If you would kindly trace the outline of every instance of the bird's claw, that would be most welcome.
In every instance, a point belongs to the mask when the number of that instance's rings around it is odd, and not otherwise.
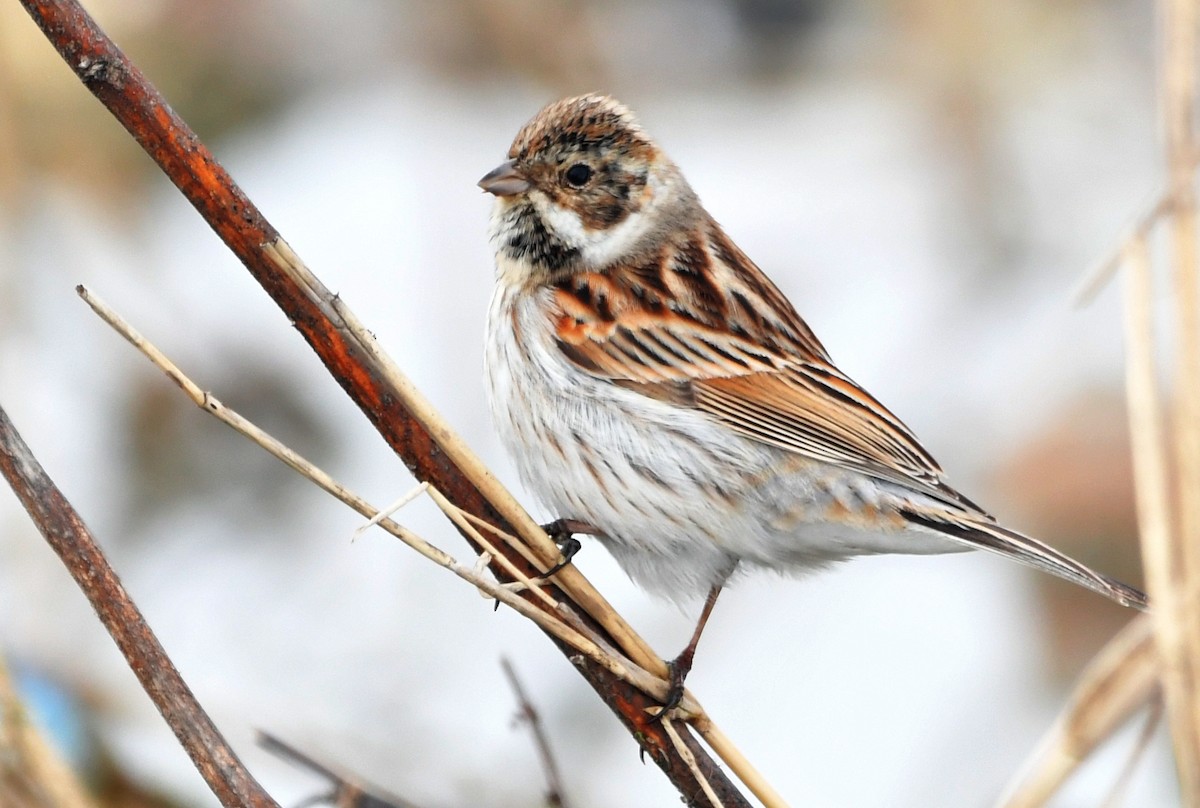
[[[651,723],[659,722],[678,706],[682,701],[685,691],[685,681],[688,670],[681,665],[677,664],[678,660],[673,660],[667,663],[668,671],[667,679],[669,686],[666,697],[659,712],[650,719]]]
[[[556,563],[541,576],[544,578],[549,578],[571,563],[572,560],[582,547],[581,543],[573,535],[572,523],[568,520],[558,519],[541,527],[555,543],[562,555],[562,560]]]

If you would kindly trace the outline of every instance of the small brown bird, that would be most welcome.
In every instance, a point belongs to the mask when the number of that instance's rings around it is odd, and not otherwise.
[[[839,369],[787,299],[708,214],[678,168],[641,128],[624,106],[605,96],[589,95],[551,103],[519,131],[504,162],[478,183],[496,197],[490,232],[498,269],[485,343],[487,384],[496,423],[525,483],[575,532],[596,534],[636,583],[677,600],[708,594],[692,641],[672,665],[677,702],[701,632],[722,587],[736,574],[755,569],[801,573],[858,555],[882,553],[929,554],[984,549],[1047,571],[1129,606],[1146,608],[1146,596],[1021,533],[1008,529],[944,481],[942,469],[898,418]]]

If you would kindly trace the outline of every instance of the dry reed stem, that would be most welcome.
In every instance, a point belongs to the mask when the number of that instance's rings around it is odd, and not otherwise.
[[[1187,599],[1182,588],[1186,583],[1183,554],[1178,542],[1177,518],[1172,511],[1170,462],[1163,419],[1162,397],[1158,386],[1154,332],[1152,268],[1145,239],[1135,239],[1127,249],[1126,317],[1128,410],[1130,418],[1139,526],[1146,578],[1153,605],[1149,616],[1153,627],[1168,718],[1174,744],[1181,791],[1189,805],[1197,805],[1196,759],[1193,747],[1198,716],[1195,712],[1196,682],[1187,655],[1188,638],[1184,634],[1193,619],[1187,615]]]
[[[161,351],[86,287],[78,286],[77,292],[93,311],[170,378],[197,406],[261,447],[325,491],[369,519],[429,560],[453,573],[492,598],[499,600],[533,621],[563,642],[592,659],[619,678],[660,700],[666,697],[668,684],[616,652],[578,620],[567,620],[567,607],[550,599],[532,579],[520,575],[522,584],[547,600],[553,611],[539,609],[520,597],[512,587],[500,583],[465,565],[410,530],[387,518],[380,518],[380,513],[364,499],[336,481],[328,474],[202,389]],[[494,553],[495,549],[462,516],[463,512],[451,504],[431,486],[422,484],[446,515],[472,534]],[[698,715],[702,711],[688,694],[680,705],[685,715]]]
[[[463,454],[439,446],[439,439],[448,437],[442,421],[420,417],[409,407],[421,403],[403,389],[372,340],[350,332],[347,322],[354,320],[340,300],[309,272],[288,272],[284,265],[302,270],[277,231],[165,99],[87,13],[77,0],[19,0],[73,73],[133,137],[244,266],[255,282],[267,293],[364,416],[419,480],[434,484],[458,506],[522,536],[531,531],[513,527],[477,483],[481,467],[468,474],[454,461]],[[578,672],[687,800],[700,787],[662,728],[646,717],[655,699],[627,684],[550,634],[560,652],[579,663]],[[729,806],[749,806],[748,801],[719,769],[694,737],[684,734],[692,754],[713,768],[712,783]],[[624,646],[633,639],[631,635],[614,641]],[[511,561],[524,565],[524,558],[514,554]],[[496,496],[494,480],[484,485]],[[574,575],[568,568],[564,580]],[[492,571],[504,573],[499,564]]]
[[[1200,806],[1200,273],[1197,265],[1196,206],[1190,158],[1195,149],[1194,134],[1197,6],[1195,0],[1164,0],[1161,15],[1164,41],[1161,90],[1168,162],[1172,183],[1182,190],[1172,210],[1171,229],[1176,339],[1175,385],[1171,411],[1171,451],[1161,449],[1167,488],[1158,498],[1166,501],[1173,535],[1143,538],[1144,553],[1150,554],[1152,542],[1166,545],[1155,547],[1154,572],[1147,559],[1149,590],[1156,603],[1154,625],[1163,664],[1163,684],[1180,785],[1186,806]],[[1142,328],[1151,328],[1152,285],[1150,263],[1143,243],[1136,256],[1138,281],[1130,280],[1146,311]],[[1148,338],[1143,375],[1153,374],[1153,346]],[[1169,478],[1173,459],[1174,479]],[[1159,429],[1159,441],[1167,430]]]
[[[713,808],[722,808],[721,802],[698,765],[690,750],[683,741],[674,725],[674,720],[669,717],[663,717],[662,724],[664,729],[670,738],[677,751],[687,764],[700,784],[706,797]]]
[[[786,805],[783,797],[774,791],[764,777],[733,743],[704,713],[690,720],[691,724],[720,759],[746,784],[765,806]]]
[[[356,341],[356,345],[381,371],[387,381],[403,398],[404,406],[429,432],[445,452],[505,519],[516,528],[520,537],[538,552],[543,563],[551,565],[558,556],[558,549],[541,528],[447,423],[386,353],[380,350],[373,336],[338,297],[330,302],[346,330]],[[555,582],[578,605],[616,640],[624,654],[640,667],[661,678],[666,675],[665,663],[607,602],[572,564],[556,574]],[[315,290],[321,287],[311,272],[285,241],[279,240],[261,247],[279,270],[301,286]],[[729,759],[721,757],[749,790],[767,806],[787,805],[754,767],[736,768],[747,760],[739,754]],[[688,691],[684,697],[699,705]],[[700,707],[694,715],[703,715]],[[720,757],[722,750],[714,749]]]
[[[1157,692],[1159,668],[1149,615],[1140,615],[1129,622],[1095,657],[1084,672],[1061,713],[997,805],[1006,808],[1036,808],[1045,804],[1081,763],[1137,710],[1153,700]]]
[[[1139,530],[1147,587],[1154,608],[1128,630],[1153,630],[1154,654],[1172,737],[1181,793],[1187,806],[1200,806],[1200,270],[1198,266],[1194,177],[1199,153],[1194,132],[1198,12],[1196,0],[1163,0],[1159,5],[1162,26],[1161,101],[1166,137],[1168,188],[1136,222],[1122,242],[1119,253],[1088,274],[1077,297],[1090,298],[1118,266],[1125,265],[1126,390],[1132,443]],[[1088,712],[1109,713],[1106,722],[1092,723],[1096,744],[1136,706],[1137,687],[1144,687],[1146,656],[1141,643],[1127,644],[1119,637],[1105,650],[1086,676],[1059,724],[1082,721]],[[1156,224],[1169,215],[1172,251],[1175,334],[1174,394],[1166,407],[1159,387],[1154,315],[1154,279],[1147,241]],[[1024,800],[1010,805],[1041,805],[1078,762],[1072,750],[1090,751],[1052,732],[1053,741],[1039,753],[1021,788]],[[1123,686],[1097,690],[1095,676],[1102,674]],[[1031,782],[1042,782],[1035,792]]]
[[[461,530],[476,541],[485,552],[491,555],[507,574],[513,577],[516,585],[505,584],[512,592],[529,591],[551,608],[555,608],[559,603],[540,587],[546,582],[542,578],[535,579],[526,575],[513,564],[476,526],[463,511],[455,506],[435,487],[426,485],[426,492],[443,513]],[[520,543],[504,532],[496,530],[484,522],[481,526],[490,532],[494,532],[503,538],[508,537],[510,546]]]
[[[619,678],[659,699],[666,698],[667,684],[627,659],[597,636],[563,604],[556,604],[557,622],[546,612],[533,607],[509,588],[481,575],[394,521],[384,517],[365,500],[337,482],[329,475],[234,411],[226,407],[192,380],[162,352],[88,289],[80,285],[77,290],[81,297],[100,317],[161,370],[200,408],[260,446],[324,490],[380,526],[428,559],[449,570],[482,591],[510,606],[580,652],[585,653]],[[710,747],[766,807],[787,806],[786,801],[703,711],[688,691],[679,705],[679,713],[693,722],[697,731]],[[434,496],[434,500],[450,518],[465,515],[430,486],[425,486]],[[686,758],[695,767],[695,759],[689,754]],[[526,585],[534,585],[535,581],[526,578]],[[707,793],[713,792],[704,778]],[[488,526],[497,535],[506,535]],[[469,523],[464,529],[474,531]],[[488,542],[476,534],[477,540]]]
[[[498,481],[482,461],[454,431],[390,357],[380,349],[374,337],[340,299],[334,299],[333,304],[345,327],[368,357],[383,370],[386,378],[403,397],[406,408],[425,426],[441,448],[486,497],[503,517],[516,528],[522,540],[535,550],[544,565],[552,565],[559,556],[558,549],[532,517]],[[666,664],[572,565],[562,570],[556,581],[585,612],[605,628],[629,657],[647,671],[666,677]],[[303,287],[315,290],[321,287],[306,265],[284,241],[280,240],[262,247],[278,269]]]
[[[1196,0],[1166,0],[1162,21],[1164,26],[1163,107],[1171,180],[1182,191],[1170,217],[1173,252],[1173,296],[1176,332],[1172,432],[1175,508],[1174,565],[1169,578],[1173,596],[1156,627],[1162,644],[1168,712],[1181,788],[1187,805],[1200,806],[1200,266],[1197,259],[1196,202],[1190,157],[1195,151],[1194,117],[1195,113],[1198,8]]]

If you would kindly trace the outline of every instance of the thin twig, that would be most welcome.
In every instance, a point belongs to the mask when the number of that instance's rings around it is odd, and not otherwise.
[[[666,731],[677,751],[689,766],[700,785],[705,797],[713,808],[721,808],[722,804],[709,780],[709,773],[702,771],[698,762],[679,734],[676,723],[672,717],[666,716],[661,719]]]
[[[341,301],[306,268],[195,135],[75,0],[20,0],[33,19],[82,82],[146,150],[283,311],[350,397],[419,480],[430,482],[460,508],[527,540],[549,562],[558,556],[556,548],[457,437],[382,352]],[[699,785],[665,733],[646,716],[654,699],[630,687],[588,659],[575,667],[620,719],[633,738],[685,796],[695,794]],[[596,619],[630,658],[657,674],[664,673],[661,660],[632,632],[614,631],[617,615],[596,593],[593,599],[576,601],[591,618]],[[729,805],[749,805],[731,781],[722,777],[717,782],[722,800]],[[555,582],[595,593],[572,566]],[[693,754],[707,756],[693,736],[686,736]],[[512,563],[526,563],[514,553]],[[563,645],[563,654],[576,654]]]
[[[468,519],[463,511],[455,506],[435,487],[430,486],[427,490],[428,495],[443,512],[459,529],[472,538],[483,551],[494,557],[512,579],[513,583],[508,585],[514,587],[513,591],[529,591],[552,609],[556,607],[559,602],[543,589],[544,579],[531,577],[510,561],[508,557],[499,551],[498,547],[489,539]],[[479,527],[503,539],[507,537],[509,546],[522,544],[505,531],[493,530],[484,520],[478,520]]]
[[[736,772],[739,779],[767,808],[778,806],[787,806],[787,801],[774,788],[725,733],[705,714],[691,720],[693,727],[717,755],[732,771]]]
[[[669,686],[662,678],[654,676],[620,654],[595,634],[595,629],[578,620],[567,620],[572,613],[564,604],[549,600],[550,610],[540,609],[518,595],[512,587],[483,576],[474,568],[464,564],[390,518],[385,518],[366,500],[338,482],[327,473],[205,391],[160,350],[86,287],[77,286],[78,294],[100,317],[174,382],[203,411],[219,420],[276,457],[300,474],[422,555],[466,581],[489,597],[499,600],[533,621],[557,639],[591,659],[622,680],[660,699],[665,698]],[[422,484],[420,488],[434,495],[434,501],[452,518],[461,519],[461,512],[430,485]],[[680,706],[685,714],[696,714],[698,706],[687,695]],[[523,576],[519,582],[546,598],[535,580]],[[496,551],[489,540],[483,539],[492,552]],[[468,525],[479,539],[478,532]]]
[[[561,777],[552,749],[541,722],[539,714],[528,697],[512,665],[506,657],[501,657],[501,666],[517,700],[519,709],[517,719],[528,726],[532,735],[546,781],[546,789],[545,800],[548,805],[558,808],[568,808]]]
[[[525,544],[539,554],[544,565],[556,562],[559,556],[558,549],[541,528],[498,480],[379,345],[372,332],[365,328],[343,299],[329,292],[285,241],[279,239],[262,247],[262,251],[274,264],[275,268],[298,286],[318,295],[327,306],[331,324],[336,323],[339,337],[347,339],[381,384],[404,405],[403,417],[411,419],[428,431],[440,450],[455,463],[464,477],[453,480],[461,488],[465,482],[480,496],[486,508],[471,508],[456,500],[455,489],[431,480],[461,511],[475,514],[486,525],[496,525],[510,534],[519,536]],[[667,676],[665,663],[573,565],[569,565],[556,576],[555,583],[590,617],[612,636],[616,645],[642,667],[661,676]],[[393,428],[391,424],[376,423],[377,427]]]
[[[37,526],[88,599],[150,697],[221,804],[230,808],[279,808],[251,776],[194,697],[129,596],[81,518],[43,470],[6,415],[0,407],[0,470]]]
[[[309,271],[208,150],[123,53],[74,0],[20,0],[27,11],[76,75],[143,147],[293,323],[330,372],[420,482],[430,482],[458,508],[525,540],[550,564],[559,555],[555,546],[376,344],[351,311]],[[576,668],[687,800],[698,788],[692,773],[662,729],[646,713],[655,700],[631,687],[586,657]],[[662,660],[636,635],[572,565],[555,577],[555,583],[638,665],[659,676],[666,674]],[[719,773],[712,780],[724,804],[737,807],[749,804],[733,783]],[[712,762],[695,737],[685,732],[685,741],[694,756]],[[527,565],[521,555],[510,550],[513,564]],[[562,644],[559,650],[573,659],[576,651]],[[505,574],[498,564],[492,570],[499,576]]]

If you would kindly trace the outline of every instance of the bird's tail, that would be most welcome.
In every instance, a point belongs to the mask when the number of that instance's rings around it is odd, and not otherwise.
[[[1092,590],[1122,605],[1145,611],[1149,605],[1147,596],[1139,590],[1095,571],[1038,540],[989,522],[973,519],[966,515],[932,513],[915,510],[905,510],[904,516],[914,524],[936,532],[971,547],[990,551],[1052,574]]]

